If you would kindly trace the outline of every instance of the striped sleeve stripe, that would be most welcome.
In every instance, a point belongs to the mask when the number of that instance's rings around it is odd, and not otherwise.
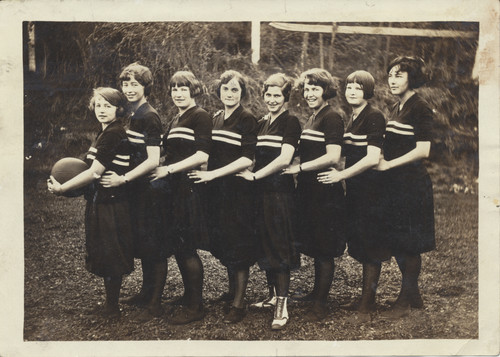
[[[356,146],[367,146],[368,144],[368,142],[366,141],[353,141],[348,139],[344,139],[344,144]]]
[[[212,130],[212,136],[217,136],[217,135],[229,137],[235,138],[241,140],[241,136],[240,134],[225,130]]]
[[[90,147],[88,151],[91,152],[97,153],[97,148],[93,147]]]
[[[176,138],[184,139],[193,141],[195,140],[194,135],[187,134],[183,133],[170,133],[167,138],[167,140],[173,139]]]
[[[349,138],[355,140],[365,140],[367,139],[367,135],[357,135],[350,133],[345,133],[344,136],[344,138]]]
[[[146,135],[130,130],[130,129],[126,131],[127,135],[136,137],[140,138],[144,138],[145,136]]]
[[[258,141],[260,142],[257,142],[256,146],[260,146],[275,147],[280,148],[282,146],[281,142],[277,143],[279,142],[262,141]]]
[[[357,135],[350,133],[345,133],[344,136],[344,144],[352,145],[357,146],[367,146],[368,144],[367,139],[367,135]]]
[[[117,154],[114,156],[118,159],[124,160],[128,160],[130,159],[130,155],[121,155]]]
[[[88,153],[86,156],[86,158],[91,160],[95,160],[96,156],[93,154]]]
[[[277,142],[282,142],[283,138],[283,136],[273,135],[261,135],[256,138],[260,141],[263,140],[265,140]]]
[[[129,136],[128,139],[128,141],[134,143],[145,144],[145,140],[141,139],[137,139]]]
[[[124,166],[129,166],[129,162],[127,161],[122,161],[116,158],[113,161],[112,159],[112,163],[117,165]]]
[[[317,131],[309,129],[307,129],[303,131],[300,138],[303,140],[308,140],[320,142],[325,142],[324,133],[322,132]]]
[[[212,138],[212,140],[223,142],[234,145],[239,146],[241,146],[241,142],[237,140],[235,140],[222,136],[217,135],[213,135]]]
[[[406,129],[413,130],[414,128],[412,125],[400,123],[396,121],[389,121],[387,124],[387,126],[395,127],[399,129]]]
[[[387,127],[386,130],[386,132],[390,132],[401,135],[412,136],[414,135],[413,131],[410,132],[396,129],[391,127]]]
[[[170,130],[170,133],[179,133],[190,134],[194,134],[194,130],[189,128],[183,127],[177,127]]]

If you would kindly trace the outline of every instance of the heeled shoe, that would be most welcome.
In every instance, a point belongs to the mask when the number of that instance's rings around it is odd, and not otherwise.
[[[304,319],[309,322],[317,322],[321,321],[327,317],[329,312],[329,310],[326,304],[320,303],[315,303],[306,313]]]
[[[229,312],[224,318],[223,322],[227,324],[233,324],[242,321],[246,314],[246,310],[245,307],[241,308],[238,308],[232,305],[229,311]]]
[[[181,306],[168,321],[171,325],[183,325],[188,324],[192,322],[202,320],[205,315],[205,310],[201,307],[197,309],[192,309],[182,306]]]
[[[289,318],[287,308],[287,297],[277,297],[276,299],[276,303],[274,315],[274,318],[271,325],[271,329],[274,330],[281,330],[285,326],[288,321]]]

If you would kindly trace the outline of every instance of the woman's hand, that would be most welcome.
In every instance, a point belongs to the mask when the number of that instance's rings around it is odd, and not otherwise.
[[[254,173],[247,169],[243,170],[235,175],[243,178],[248,181],[254,181]]]
[[[390,169],[391,169],[391,167],[390,162],[382,158],[379,162],[377,166],[373,168],[375,169],[373,170],[382,171],[386,171]]]
[[[120,176],[114,172],[112,171],[106,171],[99,181],[102,186],[106,188],[115,187],[117,187],[121,185],[126,183],[124,176]]]
[[[150,177],[151,181],[155,181],[161,178],[163,178],[169,175],[170,174],[169,167],[167,166],[159,166],[154,169],[149,176],[149,179]]]
[[[57,195],[61,195],[63,193],[62,190],[62,185],[51,175],[49,179],[47,181],[47,185],[48,191],[52,193]]]
[[[216,177],[215,176],[212,171],[207,171],[193,170],[188,173],[188,177],[191,179],[195,180],[194,183],[201,183],[208,182],[214,179]]]
[[[300,165],[295,164],[297,165],[291,165],[284,169],[283,169],[281,174],[296,174],[300,172],[301,171],[300,166]]]
[[[341,171],[337,171],[334,167],[328,171],[323,172],[318,174],[317,177],[318,181],[323,184],[331,184],[339,182],[343,180],[343,177]]]

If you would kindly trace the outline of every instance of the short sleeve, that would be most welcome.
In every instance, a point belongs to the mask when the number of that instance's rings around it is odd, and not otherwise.
[[[301,128],[300,123],[297,117],[293,116],[289,116],[286,121],[286,125],[284,129],[283,140],[283,144],[289,144],[296,148],[298,147],[298,144],[301,133]]]
[[[241,155],[250,159],[253,160],[255,151],[255,147],[257,142],[257,130],[258,126],[257,121],[253,115],[246,111],[242,113],[241,122]]]
[[[385,130],[385,119],[382,113],[377,110],[372,112],[368,118],[367,123],[366,131],[367,135],[367,145],[376,146],[374,147],[382,148],[383,144],[383,137]]]
[[[143,118],[144,122],[143,133],[145,136],[145,146],[158,146],[161,144],[161,140],[162,128],[160,119],[158,115],[154,112],[147,112]]]
[[[343,142],[344,124],[342,119],[338,113],[336,113],[332,110],[332,111],[328,112],[323,119],[323,124],[325,139],[325,145],[337,145],[342,146]]]
[[[123,140],[127,140],[115,132],[103,132],[96,142],[95,147],[97,150],[95,160],[99,161],[104,167],[109,167],[115,156],[116,155]]]
[[[423,101],[419,101],[415,106],[412,115],[415,137],[415,141],[432,141],[433,113],[431,109],[427,103]]]
[[[205,110],[200,109],[196,115],[194,128],[195,144],[195,151],[202,151],[209,154],[210,150],[211,140],[212,124],[212,120],[209,114]]]

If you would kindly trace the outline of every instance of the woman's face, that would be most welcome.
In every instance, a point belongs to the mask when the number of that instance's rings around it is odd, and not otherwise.
[[[361,85],[357,83],[348,83],[346,86],[345,93],[345,97],[350,106],[355,107],[359,107],[364,105],[367,101],[364,97],[364,93],[363,89]]]
[[[178,109],[185,109],[192,105],[193,99],[190,93],[190,88],[187,86],[177,86],[177,85],[171,88],[171,96],[175,105],[176,105]]]
[[[398,96],[402,96],[410,89],[409,87],[408,72],[399,71],[401,66],[397,65],[392,67],[388,75],[388,83],[392,94]]]
[[[132,103],[137,102],[143,99],[144,97],[144,86],[140,84],[137,80],[135,80],[134,76],[130,76],[130,80],[122,81],[122,91],[127,98],[128,101]]]
[[[279,113],[283,108],[285,104],[285,98],[282,93],[281,88],[274,86],[269,86],[264,95],[264,101],[270,113],[273,114]]]
[[[230,108],[238,106],[240,104],[242,91],[239,82],[234,78],[227,83],[221,85],[220,90],[220,98],[222,102],[226,107]]]
[[[94,98],[94,110],[96,117],[101,124],[109,124],[116,120],[117,107],[109,103],[105,98],[99,95]]]
[[[318,109],[324,105],[325,101],[323,98],[323,95],[324,91],[322,87],[317,85],[313,85],[306,82],[304,85],[303,95],[308,105],[311,109]]]

